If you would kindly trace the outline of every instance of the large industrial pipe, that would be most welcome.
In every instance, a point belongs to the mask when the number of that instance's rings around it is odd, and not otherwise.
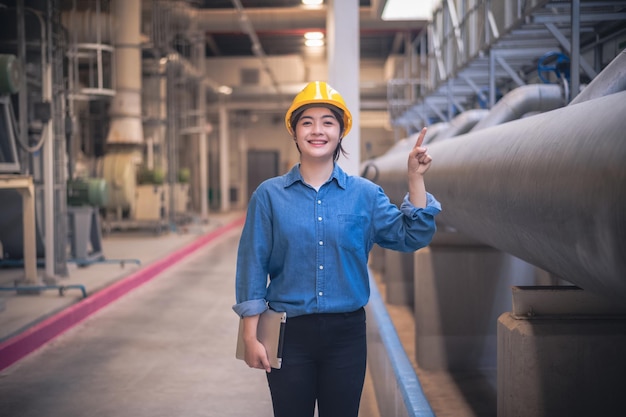
[[[563,106],[566,104],[563,92],[560,86],[549,84],[532,84],[519,87],[505,95],[491,110],[488,115],[476,124],[471,131],[476,131],[518,119],[530,112],[546,112]]]
[[[543,112],[555,109],[564,105],[564,100],[561,88],[555,85],[527,85],[516,89],[505,95],[487,115],[467,111],[456,117],[455,123],[439,123],[429,126],[427,134],[423,142],[424,146],[451,137],[446,131],[455,130],[463,137],[462,133],[473,132],[520,118],[526,114],[533,112]],[[403,142],[401,141],[379,158],[363,162],[362,167],[363,176],[381,185],[393,203],[400,205],[407,188],[406,177],[406,158],[410,149],[402,147],[398,146]],[[469,129],[467,121],[461,122],[461,118],[470,120],[481,118]],[[464,132],[453,126],[457,124],[463,124],[468,130]],[[465,113],[472,114],[465,117]]]
[[[458,115],[450,121],[448,128],[439,133],[436,137],[429,141],[431,143],[437,140],[437,141],[454,137],[468,132],[475,127],[475,125],[487,116],[490,112],[486,109],[470,109]]]
[[[602,72],[595,77],[592,81],[570,104],[571,105],[579,103],[610,94],[626,90],[626,48],[615,58],[611,62]]]
[[[406,170],[406,158],[411,150],[414,146],[420,133],[419,131],[410,136],[402,139],[395,143],[387,152],[380,156],[363,162],[360,167],[361,176],[380,184],[379,174],[383,172],[387,173],[395,169]],[[439,134],[445,132],[451,125],[446,122],[437,123],[429,127],[425,138],[423,144],[429,143],[437,138]],[[404,183],[392,182],[385,182],[386,189],[396,186],[397,192],[390,193],[395,196],[399,196],[397,200],[391,200],[398,205],[400,205],[402,197],[401,193],[406,192],[406,187]],[[398,156],[405,158],[404,162],[398,160]]]
[[[535,265],[585,289],[621,303],[626,300],[626,144],[624,138],[626,119],[621,110],[626,102],[626,92],[621,92],[457,137],[431,145],[429,151],[435,162],[426,177],[428,189],[442,202],[443,210],[439,217],[443,224]]]

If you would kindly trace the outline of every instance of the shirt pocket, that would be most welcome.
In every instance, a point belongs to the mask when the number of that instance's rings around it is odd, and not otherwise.
[[[338,239],[340,247],[352,251],[361,251],[365,246],[365,235],[364,231],[366,226],[366,216],[344,214],[340,214],[338,217],[339,228],[338,229],[339,234]]]

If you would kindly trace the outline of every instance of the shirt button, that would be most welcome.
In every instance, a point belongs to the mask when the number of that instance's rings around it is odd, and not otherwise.
[[[320,270],[323,270],[324,268],[323,264],[322,266],[321,264],[319,267]]]
[[[322,217],[320,217],[322,216],[318,217],[318,221],[322,221]]]
[[[320,291],[318,294],[319,296],[323,296],[323,292]]]
[[[319,241],[319,245],[322,246],[324,244],[323,241]]]
[[[319,200],[317,201],[318,205],[322,203],[321,200]]]

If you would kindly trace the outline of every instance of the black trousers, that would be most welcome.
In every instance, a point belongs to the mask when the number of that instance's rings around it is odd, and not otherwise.
[[[365,312],[362,308],[350,313],[314,314],[288,319],[285,331],[282,366],[280,370],[274,369],[267,376],[272,398],[275,417],[312,417],[317,403],[319,417],[357,417],[365,375],[367,353]]]

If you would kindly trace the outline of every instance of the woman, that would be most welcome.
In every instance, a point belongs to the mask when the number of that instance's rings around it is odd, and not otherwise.
[[[429,244],[435,231],[434,217],[440,210],[440,204],[425,189],[423,176],[431,164],[431,158],[421,146],[426,130],[422,131],[408,158],[409,191],[400,209],[391,203],[380,187],[365,179],[347,175],[336,163],[343,150],[341,142],[351,129],[352,117],[340,94],[325,82],[316,81],[308,84],[294,99],[285,117],[286,126],[300,154],[300,162],[284,175],[270,179],[261,184],[252,195],[238,250],[235,311],[243,320],[246,364],[266,371],[276,417],[313,417],[316,401],[320,417],[357,417],[366,368],[366,338],[364,306],[369,298],[368,255],[374,243],[389,249],[411,252]],[[255,338],[259,315],[268,308],[287,312],[281,369],[271,369],[264,346]]]

